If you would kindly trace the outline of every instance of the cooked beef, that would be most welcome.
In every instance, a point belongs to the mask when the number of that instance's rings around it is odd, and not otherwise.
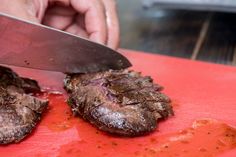
[[[26,78],[21,78],[14,72],[11,69],[0,66],[0,144],[6,144],[14,142],[18,142],[26,136],[31,133],[31,132],[36,125],[39,120],[40,120],[41,114],[44,111],[48,104],[48,100],[43,100],[27,94],[33,92],[39,92],[40,88],[36,81]]]
[[[149,76],[143,77],[137,72],[125,70],[121,70],[119,71],[110,71],[91,74],[78,74],[68,75],[65,80],[65,87],[69,94],[68,103],[71,107],[73,114],[80,116],[102,130],[110,133],[125,136],[139,136],[150,132],[156,129],[158,120],[164,119],[173,114],[172,108],[170,104],[170,100],[167,96],[160,92],[162,87],[153,83],[153,80]]]
[[[12,86],[23,92],[28,93],[40,92],[40,88],[37,82],[37,81],[27,78],[23,78],[18,76],[18,74],[17,74],[11,70],[12,69],[6,67],[0,66],[0,87],[7,88],[11,88]]]

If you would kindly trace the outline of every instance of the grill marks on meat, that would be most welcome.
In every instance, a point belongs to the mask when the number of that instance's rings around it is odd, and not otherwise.
[[[31,133],[31,132],[36,125],[40,118],[42,113],[48,105],[48,101],[44,100],[28,95],[28,93],[36,92],[40,92],[40,88],[36,81],[26,78],[21,78],[9,68],[3,67],[0,66],[0,144],[6,144],[14,142],[15,143],[20,141],[26,136]]]
[[[156,129],[157,125],[157,120],[164,119],[173,114],[172,108],[170,104],[170,99],[165,95],[161,93],[162,87],[156,84],[153,84],[153,80],[149,77],[143,77],[137,72],[125,70],[119,71],[110,71],[99,73],[78,75],[80,74],[68,75],[65,81],[65,87],[70,94],[68,101],[73,113],[80,116],[102,130],[114,134],[125,136],[139,136],[150,132]]]

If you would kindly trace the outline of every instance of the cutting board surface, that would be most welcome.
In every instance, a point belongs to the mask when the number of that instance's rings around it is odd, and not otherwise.
[[[19,143],[5,146],[0,146],[0,157],[7,157],[100,157],[111,156],[115,157],[152,156],[158,157],[173,156],[220,156],[225,157],[236,156],[236,131],[234,125],[236,128],[236,68],[227,66],[199,62],[195,62],[183,59],[173,58],[124,50],[123,54],[129,58],[133,65],[132,69],[142,72],[143,75],[148,75],[152,77],[156,83],[164,86],[164,92],[171,98],[175,115],[165,121],[161,121],[157,130],[153,133],[146,136],[133,138],[124,138],[111,136],[98,130],[82,119],[72,117],[69,107],[65,103],[67,96],[62,86],[63,74],[36,70],[32,70],[21,68],[14,68],[21,76],[28,77],[38,80],[42,88],[48,91],[41,97],[49,98],[50,102],[49,108],[32,134]]]

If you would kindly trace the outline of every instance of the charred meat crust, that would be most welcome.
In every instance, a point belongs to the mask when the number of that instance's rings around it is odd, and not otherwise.
[[[9,68],[1,66],[0,67],[0,87],[5,88],[5,89],[8,88],[14,87],[16,89],[17,87],[18,91],[20,91],[26,93],[31,93],[40,92],[40,88],[37,82],[37,81],[27,78],[23,78],[18,76],[18,74],[14,72]]]
[[[170,104],[170,100],[167,96],[160,92],[162,87],[153,83],[153,80],[149,77],[143,77],[137,72],[125,70],[119,71],[110,71],[92,74],[85,74],[81,75],[77,74],[67,76],[64,83],[66,90],[70,93],[69,96],[68,102],[71,107],[73,113],[80,116],[102,130],[114,134],[125,136],[139,136],[150,132],[156,129],[157,125],[157,120],[164,119],[173,114],[172,108]]]
[[[16,143],[23,139],[26,136],[32,132],[40,118],[42,113],[48,105],[48,101],[37,98],[26,94],[27,93],[35,92],[39,92],[40,88],[36,81],[26,78],[21,78],[14,72],[10,69],[5,67],[0,66],[0,144]]]

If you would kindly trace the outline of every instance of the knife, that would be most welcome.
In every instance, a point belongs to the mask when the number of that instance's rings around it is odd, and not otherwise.
[[[39,24],[34,23],[27,21],[2,13],[0,13],[0,64],[12,65],[17,66],[37,69],[67,73],[89,73],[94,72],[105,71],[111,69],[117,70],[126,68],[132,65],[129,60],[117,52],[107,47],[102,45],[74,35],[69,33],[52,28]]]

